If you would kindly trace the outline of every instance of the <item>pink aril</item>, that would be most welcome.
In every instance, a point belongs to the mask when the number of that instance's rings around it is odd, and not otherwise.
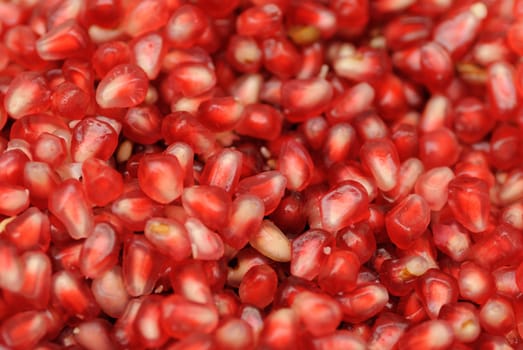
[[[58,218],[67,230],[70,236],[74,239],[86,238],[91,232],[93,228],[93,215],[91,207],[88,203],[80,182],[76,180],[70,179],[61,183],[52,193],[49,198],[49,211]]]
[[[250,74],[245,74],[239,77],[231,83],[229,89],[230,94],[242,104],[245,106],[250,104],[254,104],[260,102],[260,95],[263,83],[263,78],[260,74],[256,73]]]
[[[4,99],[4,107],[9,116],[14,119],[19,119],[24,116],[44,112],[50,104],[51,92],[43,76],[35,72],[24,72],[20,74],[10,83]]]
[[[102,120],[90,117],[88,117],[81,120],[73,129],[73,136],[71,142],[71,155],[74,161],[78,162],[82,162],[91,157],[98,158],[102,160],[108,160],[117,147],[118,141],[118,134],[114,128],[108,123]]]
[[[487,184],[482,180],[474,177],[470,177],[465,175],[457,176],[448,183],[448,204],[456,220],[471,232],[475,233],[484,231],[487,227],[488,218],[490,209],[490,204]]]
[[[90,202],[98,206],[102,207],[112,202],[122,195],[124,186],[122,176],[114,168],[110,167],[107,163],[95,158],[89,158],[82,163],[82,173],[83,187],[86,195]]]
[[[490,109],[495,115],[498,120],[509,120],[515,112],[518,105],[518,95],[516,90],[515,71],[513,66],[506,62],[496,62],[489,66],[487,72],[487,88],[490,105]]]
[[[99,318],[97,318],[92,320],[83,322],[76,326],[73,332],[74,339],[78,345],[87,348],[93,348],[95,347],[100,350],[108,350],[116,346],[111,334],[111,324],[106,320]]]
[[[312,280],[316,278],[320,272],[321,267],[325,262],[329,255],[332,249],[332,238],[328,232],[321,230],[313,229],[303,233],[292,242],[292,254],[290,264],[290,273],[294,276],[302,278],[306,280]]]
[[[207,28],[208,24],[207,16],[204,11],[198,7],[190,4],[179,6],[170,17],[165,28],[165,35],[170,44],[171,45],[176,48],[188,48],[194,46]]]
[[[293,140],[289,140],[282,145],[278,158],[278,169],[287,179],[287,188],[290,190],[300,191],[309,185],[313,174],[313,168],[314,168],[312,159],[307,149],[299,142]]]
[[[96,316],[100,310],[87,284],[78,276],[71,272],[64,270],[54,273],[52,280],[51,290],[53,302],[69,315],[74,316],[81,320],[88,319]]]
[[[309,118],[322,113],[328,108],[333,95],[333,91],[332,87],[328,81],[320,78],[313,78],[309,79],[298,79],[285,81],[282,85],[282,99],[281,103],[286,117],[289,121],[294,122],[303,121]]]
[[[442,252],[449,256],[452,260],[459,262],[463,261],[467,258],[470,248],[473,244],[470,235],[467,230],[463,229],[460,225],[455,222],[452,222],[447,224],[438,223],[431,226],[435,246]]]
[[[374,81],[382,77],[387,69],[388,62],[384,61],[387,59],[379,50],[363,47],[356,52],[349,54],[338,55],[334,60],[332,64],[334,70],[338,76],[357,82]]]
[[[125,287],[123,278],[122,269],[120,266],[114,266],[113,268],[103,273],[92,281],[91,288],[92,293],[97,303],[103,312],[111,317],[118,318],[122,316],[128,302],[129,302],[130,298]]]
[[[84,242],[80,255],[80,269],[83,275],[92,279],[100,276],[117,264],[120,247],[120,243],[117,234],[111,225],[103,222],[95,224],[93,230]]]
[[[183,180],[183,173],[177,158],[169,154],[150,154],[141,158],[138,170],[138,179],[141,189],[152,199],[160,203],[165,204],[169,203],[176,199],[182,194]]]
[[[248,349],[254,347],[254,333],[251,327],[246,321],[236,318],[231,318],[224,321],[216,330],[214,337],[216,343],[217,349],[223,350],[228,349],[235,350]]]
[[[479,319],[479,314],[477,309],[473,304],[464,302],[460,302],[456,303],[448,304],[442,307],[439,318],[442,320],[447,321],[453,329],[456,341],[465,343],[470,343],[474,341],[479,337],[481,330]]]
[[[291,348],[295,345],[298,340],[299,326],[299,320],[294,310],[287,308],[282,308],[273,311],[267,315],[264,321],[264,327],[260,336],[260,343],[264,346],[277,350],[281,350]]]
[[[151,294],[159,277],[162,261],[162,259],[158,259],[157,252],[154,247],[144,236],[133,234],[124,243],[124,248],[122,264],[122,270],[124,283],[127,291],[130,296],[135,297]]]
[[[271,2],[263,5],[254,6],[242,12],[238,17],[236,21],[236,26],[237,32],[241,35],[251,36],[259,38],[272,37],[279,34],[283,30],[282,19],[283,14],[281,8]]]
[[[153,295],[145,297],[138,310],[133,324],[136,337],[139,343],[148,348],[157,347],[161,347],[168,341],[168,336],[162,326],[162,320],[161,315],[163,303],[163,297],[156,295]]]
[[[145,1],[132,2],[126,6],[121,27],[124,32],[133,37],[135,37],[160,28],[165,25],[168,19],[168,10],[166,0],[143,0]],[[143,13],[147,13],[149,16],[143,16]]]
[[[458,283],[454,277],[436,269],[430,269],[416,281],[416,292],[429,318],[434,319],[438,318],[442,306],[452,302],[457,302],[459,293]]]
[[[280,134],[282,127],[283,116],[277,109],[265,104],[256,104],[258,103],[245,106],[241,117],[235,129],[240,135],[250,136],[264,140],[272,140],[278,137]]]
[[[223,228],[229,220],[231,205],[232,204],[230,196],[225,190],[219,187],[213,186],[199,185],[201,186],[194,186],[184,189],[182,196],[182,204],[188,215],[192,216],[199,219],[208,227],[215,230],[219,230]]]
[[[340,183],[325,194],[320,201],[320,211],[322,226],[327,230],[331,232],[335,232],[349,225],[363,220],[367,218],[369,213],[367,208],[368,200],[367,193],[363,186],[356,182],[348,180]]]
[[[96,75],[100,78],[105,77],[107,73],[120,64],[126,64],[131,63],[131,53],[128,43],[121,41],[110,41],[99,45],[94,52],[91,58],[91,62]]]
[[[135,299],[130,299],[124,309],[123,313],[114,325],[113,334],[115,340],[120,346],[125,347],[133,346],[138,342],[137,337],[134,330],[134,322],[136,318],[138,311],[141,305],[144,301],[144,298],[133,298]]]
[[[378,195],[378,190],[374,181],[374,180],[359,167],[358,164],[351,162],[337,162],[330,167],[328,171],[328,179],[331,186],[335,186],[340,183],[344,181],[351,180],[360,183],[366,190],[367,194],[369,198],[369,202],[373,201]]]
[[[443,350],[451,348],[454,338],[454,334],[452,328],[447,322],[439,320],[430,320],[421,323],[413,327],[406,332],[397,344],[399,350],[405,350],[417,347],[434,350]]]
[[[378,283],[364,283],[366,284],[358,285],[353,291],[342,293],[337,295],[336,298],[341,305],[341,309],[343,314],[343,320],[347,322],[356,323],[361,322],[376,315],[382,311],[389,300],[389,295],[385,286]]]
[[[161,306],[161,322],[163,330],[170,336],[179,339],[183,339],[193,333],[200,333],[207,334],[212,332],[218,325],[218,315],[216,310],[213,306],[194,302],[186,299],[178,295],[172,295],[163,300]]]
[[[194,176],[193,172],[194,158],[194,152],[192,148],[187,144],[183,142],[175,142],[170,145],[165,149],[164,153],[172,155],[177,159],[180,166],[184,174],[184,186],[190,186],[194,184]],[[200,183],[202,183],[202,176],[200,176]]]
[[[391,191],[385,192],[383,196],[387,201],[396,203],[403,199],[411,192],[424,170],[423,163],[417,158],[407,158],[401,165],[399,170],[398,179],[398,183]]]
[[[167,49],[165,39],[161,34],[153,32],[142,35],[131,42],[130,48],[131,54],[131,62],[142,69],[149,80],[155,80],[160,72],[162,61]]]
[[[245,73],[254,73],[258,72],[262,64],[263,54],[261,48],[254,38],[247,36],[242,36],[236,35],[231,37],[228,44],[226,53],[227,61],[230,65],[240,72]]]
[[[395,205],[386,215],[385,222],[389,237],[393,243],[401,249],[405,249],[412,245],[416,239],[417,239],[424,233],[428,226],[430,221],[430,210],[425,200],[421,197],[415,194],[411,194]]]
[[[292,308],[296,313],[308,332],[316,336],[326,335],[334,331],[338,326],[342,319],[342,311],[337,301],[333,298],[325,294],[304,291],[298,293],[295,297],[292,303]]]
[[[283,196],[287,180],[279,171],[266,171],[253,176],[242,179],[238,184],[237,191],[238,194],[249,194],[257,196],[264,202],[265,210],[265,215],[272,213],[276,208]]]
[[[23,139],[33,144],[42,134],[47,133],[57,135],[67,134],[69,132],[69,128],[64,121],[48,114],[31,114],[18,119],[13,124],[10,131],[10,138],[14,138]]]
[[[231,130],[239,123],[242,117],[243,107],[237,100],[232,97],[215,97],[201,103],[198,110],[198,118],[201,123],[210,130],[216,132],[221,132]]]
[[[408,327],[408,323],[402,316],[388,312],[385,312],[378,316],[372,328],[372,333],[368,342],[368,346],[369,350],[379,350],[377,349],[389,350],[393,349]]]
[[[357,142],[356,133],[353,127],[347,123],[339,123],[330,127],[325,138],[322,149],[323,160],[325,165],[329,166],[337,162],[346,160],[354,151],[353,149]]]
[[[214,186],[222,188],[229,193],[234,191],[239,181],[243,157],[241,152],[229,149],[223,149],[207,160],[200,177],[200,184]]]
[[[144,233],[146,238],[160,251],[176,261],[180,261],[188,258],[191,254],[191,244],[187,232],[182,224],[172,219],[157,217],[148,220],[146,224]]]
[[[446,167],[438,167],[429,170],[419,177],[416,183],[415,192],[423,197],[426,201],[430,209],[434,211],[438,211],[441,210],[447,201],[448,195],[448,183],[454,178],[454,174],[450,168]]]
[[[199,260],[216,260],[222,257],[224,253],[224,245],[222,239],[217,233],[212,231],[204,225],[201,221],[196,218],[188,218],[184,225],[189,237],[190,242],[191,240],[192,258]]]
[[[213,150],[215,142],[215,136],[209,129],[205,127],[191,114],[187,112],[179,111],[165,116],[162,121],[161,134],[167,144],[170,144],[174,142],[183,142],[189,145],[196,154],[207,154]]]
[[[460,295],[463,299],[472,301],[478,304],[483,304],[495,291],[495,284],[491,272],[472,262],[463,262],[461,265],[457,280],[458,282]]]
[[[170,275],[172,287],[175,293],[185,298],[186,300],[201,304],[212,305],[214,301],[207,276],[205,272],[203,262],[195,260],[193,261],[185,261],[176,266],[172,271]]]
[[[386,191],[391,190],[398,183],[399,161],[399,157],[396,149],[393,143],[388,139],[380,139],[376,140],[371,140],[364,143],[360,151],[362,162],[369,170],[373,176],[379,189]]]
[[[261,199],[255,196],[247,194],[236,196],[231,206],[229,219],[226,226],[220,230],[221,236],[225,243],[234,248],[239,249],[245,246],[248,242],[253,234],[259,230],[264,216],[264,205]]]
[[[35,348],[39,341],[43,339],[47,332],[46,319],[42,311],[32,310],[14,314],[5,320],[0,328],[0,332],[3,343],[5,343],[10,348],[18,350],[19,349]]]
[[[482,305],[479,311],[479,321],[481,324],[482,328],[491,334],[496,335],[504,335],[514,327],[515,319],[514,309],[510,300],[504,297],[497,295],[493,295]]]
[[[4,233],[8,240],[12,242],[19,251],[27,251],[37,249],[35,250],[45,251],[49,248],[50,240],[50,227],[49,220],[46,214],[42,213],[37,207],[31,207],[5,225],[5,229]]]
[[[132,230],[140,231],[144,229],[146,221],[150,218],[158,215],[163,212],[163,207],[151,199],[141,191],[137,189],[138,190],[132,190],[124,193],[111,204],[111,211],[117,218],[121,220],[125,228]]]
[[[133,64],[119,64],[112,69],[103,77],[96,90],[96,101],[101,108],[118,108],[133,107],[143,102],[146,96],[148,85],[148,78],[144,71],[139,67]]]
[[[52,28],[36,41],[36,50],[39,56],[45,60],[61,60],[74,57],[82,57],[86,54],[89,47],[89,40],[88,35],[84,28],[78,24],[75,20],[68,20]]]
[[[207,65],[202,63],[196,63],[188,62],[176,66],[170,73],[167,79],[168,84],[170,84],[175,91],[186,97],[194,97],[207,92],[215,86],[216,82],[216,78],[214,70]]]
[[[66,141],[61,137],[45,132],[38,137],[32,147],[33,160],[37,161],[44,162],[48,164],[52,167],[57,167],[63,163],[67,156]]]

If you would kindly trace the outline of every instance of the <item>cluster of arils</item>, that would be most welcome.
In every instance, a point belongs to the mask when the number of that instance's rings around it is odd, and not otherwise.
[[[347,349],[522,349],[523,343],[523,64],[518,58],[523,48],[523,0],[11,0],[0,5],[0,349],[170,349],[272,350]]]

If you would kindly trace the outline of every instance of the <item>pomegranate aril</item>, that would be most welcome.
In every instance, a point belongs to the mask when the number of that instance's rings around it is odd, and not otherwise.
[[[380,280],[387,288],[390,294],[400,296],[404,296],[410,293],[414,287],[414,285],[419,277],[423,275],[429,268],[429,264],[423,257],[414,255],[416,256],[408,256],[398,259],[389,259],[384,261],[379,271],[380,273]]]
[[[86,238],[91,232],[93,228],[93,213],[84,193],[81,184],[77,180],[69,179],[61,183],[51,194],[49,198],[49,211],[58,218],[65,227],[70,236],[74,239]]]
[[[491,334],[496,335],[503,335],[513,328],[515,323],[515,316],[511,301],[498,295],[494,295],[486,301],[481,307],[479,314],[479,321],[484,329]]]
[[[123,278],[121,266],[114,266],[113,268],[105,272],[93,280],[91,286],[92,293],[97,303],[105,314],[115,318],[121,317],[130,298],[126,290]]]
[[[117,234],[111,225],[106,223],[98,223],[94,226],[93,230],[84,242],[80,256],[80,269],[83,275],[93,279],[100,276],[112,268],[117,263],[119,250],[120,250],[120,243],[118,239]]]
[[[82,119],[74,128],[71,143],[71,155],[74,161],[78,162],[82,162],[91,157],[98,158],[104,160],[108,160],[115,150],[118,143],[118,132],[107,122],[96,118],[89,117]]]
[[[292,275],[307,280],[312,280],[316,278],[329,255],[332,249],[332,236],[326,231],[313,229],[305,232],[293,240],[292,245],[292,254],[290,264],[290,271]]]
[[[35,348],[37,344],[47,333],[46,319],[44,314],[39,311],[33,310],[18,313],[5,320],[0,328],[0,332],[3,343],[13,349],[22,349]]]
[[[229,149],[223,149],[207,160],[199,179],[201,184],[219,187],[230,193],[235,190],[241,174],[242,162],[243,157],[241,152]]]
[[[464,175],[456,177],[448,183],[448,204],[456,220],[471,232],[475,233],[484,231],[487,227],[490,208],[490,204],[487,184],[482,180]]]
[[[160,203],[165,204],[172,202],[182,194],[183,180],[183,173],[178,160],[174,156],[167,154],[151,154],[149,155],[144,155],[140,161],[138,169],[138,180],[140,184],[140,188],[152,199]]]
[[[283,38],[274,37],[276,38],[265,39],[262,43],[263,56],[264,60],[263,59],[264,68],[275,75],[277,77],[281,79],[288,79],[294,76],[298,73],[299,65],[298,63],[301,62],[301,58],[300,54],[294,45],[289,41]],[[316,86],[323,88],[324,96],[329,96],[324,93],[330,93],[324,84]],[[313,102],[319,102],[317,99]],[[302,84],[300,83],[298,87]]]
[[[9,116],[15,119],[19,119],[24,116],[39,113],[46,111],[51,101],[51,92],[43,76],[35,72],[22,72],[10,83],[4,98],[4,107]]]
[[[195,186],[184,189],[182,196],[182,204],[188,215],[192,216],[199,219],[208,227],[215,230],[219,230],[224,227],[229,219],[231,206],[232,204],[229,194],[223,189],[218,187],[201,185],[202,186]]]
[[[231,130],[235,127],[242,118],[243,106],[238,101],[231,97],[215,97],[201,103],[198,110],[198,118],[201,123],[210,130],[216,132],[221,132]]]
[[[241,118],[235,128],[235,130],[238,134],[252,137],[264,140],[274,140],[280,135],[282,127],[283,116],[278,110],[268,105],[255,103],[247,105],[243,110]]]
[[[427,203],[422,197],[415,194],[411,194],[404,199],[395,206],[387,214],[385,220],[388,235],[392,242],[401,249],[405,249],[409,247],[424,233],[428,226],[430,221],[430,210]]]
[[[147,239],[160,251],[176,261],[180,261],[188,258],[191,254],[191,244],[187,232],[182,224],[174,220],[166,218],[152,218],[147,221],[144,232]]]
[[[358,286],[354,290],[337,295],[336,298],[341,305],[341,309],[343,313],[343,321],[354,323],[362,322],[380,313],[385,307],[389,300],[389,295],[385,286],[378,283],[366,283]]]
[[[49,248],[50,240],[50,224],[47,215],[43,213],[36,207],[31,207],[5,225],[5,229],[4,233],[8,240],[12,242],[16,247],[20,251],[38,250],[45,251]]]
[[[453,329],[456,341],[467,343],[473,342],[479,337],[481,330],[478,311],[473,304],[463,302],[454,303],[445,305],[441,308],[439,319],[447,321]]]
[[[183,142],[189,145],[193,149],[195,154],[206,154],[211,152],[215,143],[215,135],[208,129],[201,124],[194,116],[187,112],[175,112],[164,117],[162,121],[161,134],[167,144],[171,144],[174,142]]]
[[[148,87],[148,78],[144,71],[138,66],[131,64],[119,64],[112,69],[103,77],[96,90],[96,101],[101,108],[118,108],[133,107],[143,102],[145,99]]]
[[[122,268],[124,283],[127,291],[130,296],[135,297],[151,294],[158,279],[160,274],[162,259],[158,259],[157,252],[145,237],[135,234],[128,238],[124,245],[124,250]]]
[[[53,275],[51,290],[53,301],[57,305],[65,312],[70,315],[82,320],[95,317],[100,311],[92,294],[86,283],[73,273],[65,270],[57,272]]]
[[[390,190],[395,187],[398,181],[399,163],[399,157],[396,149],[393,143],[387,139],[379,139],[377,140],[370,140],[364,143],[360,151],[360,155],[362,159],[362,163],[368,168],[375,180],[378,188],[384,191]]]
[[[292,303],[292,308],[296,313],[308,332],[316,336],[326,335],[334,331],[338,326],[342,319],[342,314],[340,306],[335,299],[327,295],[319,293],[315,293],[307,291],[297,293]]]
[[[78,345],[88,349],[95,348],[102,350],[114,348],[115,346],[111,333],[111,325],[108,321],[98,318],[90,321],[83,322],[76,326],[73,331],[74,339]]]
[[[300,191],[309,185],[313,175],[314,167],[312,159],[306,148],[298,142],[294,140],[287,140],[281,147],[279,155],[277,168],[287,179],[287,189],[296,191]]]
[[[415,192],[424,198],[432,211],[437,211],[441,210],[447,201],[448,197],[448,183],[454,178],[454,174],[450,168],[446,167],[437,167],[429,170],[419,177],[416,183]]]
[[[405,350],[419,347],[420,348],[435,350],[442,350],[451,348],[454,338],[454,334],[452,328],[447,322],[439,320],[429,320],[413,327],[406,332],[400,340],[397,346],[399,350]]]
[[[134,322],[134,331],[139,343],[148,348],[160,347],[166,343],[168,339],[168,336],[162,327],[162,318],[161,314],[163,305],[163,298],[155,295],[146,297],[145,297],[138,310]]]
[[[407,321],[399,315],[388,312],[384,312],[379,316],[378,316],[373,326],[371,335],[368,341],[368,350],[388,349],[387,350],[393,349],[408,327]]]
[[[39,56],[45,60],[60,60],[75,57],[84,57],[89,46],[89,40],[87,32],[74,20],[68,20],[59,25],[54,27],[39,39],[36,42],[36,49]]]
[[[282,9],[273,3],[268,3],[264,4],[259,4],[258,6],[254,6],[242,12],[236,20],[236,27],[237,31],[240,35],[251,36],[259,38],[278,36],[283,29],[282,22]]]
[[[23,285],[24,274],[22,262],[14,246],[4,241],[0,241],[0,260],[1,266],[5,267],[5,272],[0,277],[0,287],[6,291],[15,292],[19,292]]]
[[[438,316],[442,306],[449,303],[457,302],[459,293],[457,281],[451,276],[437,269],[430,269],[417,280],[416,291],[428,315],[432,319],[436,319]]]
[[[432,229],[434,244],[439,250],[447,255],[456,262],[460,262],[464,260],[468,257],[470,247],[472,246],[471,238],[468,232],[455,222],[442,224],[440,223],[432,225]]]
[[[157,77],[160,71],[162,62],[166,52],[166,45],[164,37],[160,34],[152,32],[141,36],[135,39],[131,44],[131,62],[142,69],[146,75],[148,79],[153,80]]]
[[[285,115],[286,119],[292,122],[299,122],[322,113],[328,108],[333,95],[333,89],[328,81],[320,78],[313,78],[309,79],[289,80],[284,82],[281,87],[282,95],[281,102]]]
[[[182,142],[178,142],[172,144],[167,147],[164,153],[172,155],[176,158],[185,175],[184,176],[184,185],[187,186],[193,185],[194,181],[194,171],[193,167],[194,163],[194,152],[192,148],[187,144]],[[202,175],[200,175],[200,183],[203,183],[202,179]]]
[[[221,238],[216,232],[212,231],[196,218],[190,217],[185,221],[184,225],[189,237],[191,243],[192,255],[194,259],[201,260],[216,260],[221,258],[224,254],[225,247]]]
[[[291,348],[296,345],[298,340],[299,328],[299,320],[293,309],[285,308],[281,308],[272,312],[264,319],[264,327],[260,336],[260,342],[262,347],[265,346],[272,349],[281,350]]]
[[[260,308],[264,308],[269,305],[272,301],[277,288],[278,280],[276,273],[269,265],[262,264],[260,265],[254,266],[248,270],[246,274],[244,275],[239,287],[239,292],[240,300],[244,303],[253,305]]]
[[[240,319],[235,318],[231,318],[224,321],[216,330],[214,336],[216,344],[216,349],[223,350],[228,349],[235,350],[248,349],[254,347],[254,335],[252,329],[248,323]]]
[[[225,227],[220,229],[221,236],[225,243],[236,249],[241,249],[246,245],[254,233],[259,231],[264,215],[264,205],[261,199],[255,196],[247,194],[243,195],[240,195],[232,202],[229,219]]]
[[[332,295],[345,292],[349,292],[356,288],[356,281],[360,266],[360,261],[357,255],[349,251],[340,250],[330,253],[319,269],[318,282],[319,285],[323,290]]]
[[[101,78],[105,77],[107,73],[120,64],[127,64],[131,62],[131,52],[128,44],[122,41],[111,41],[106,43],[101,44],[94,52],[91,59],[92,66],[98,77]]]
[[[238,184],[237,189],[237,194],[250,194],[258,197],[263,201],[265,208],[265,215],[272,213],[276,208],[283,197],[285,188],[287,181],[283,174],[277,171],[266,171],[253,176],[242,179]]]
[[[164,0],[143,0],[145,1],[130,2],[125,9],[124,16],[121,26],[124,32],[133,37],[135,37],[160,28],[165,25],[168,19],[168,13],[167,2]],[[145,13],[149,14],[146,16],[142,15]]]
[[[177,93],[181,93],[184,97],[194,97],[207,92],[215,86],[216,82],[216,76],[214,70],[209,67],[209,66],[202,63],[198,63],[186,62],[188,63],[183,63],[175,67],[170,73],[167,81]]]

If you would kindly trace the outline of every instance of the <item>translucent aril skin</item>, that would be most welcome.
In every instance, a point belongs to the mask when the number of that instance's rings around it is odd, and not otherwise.
[[[517,349],[523,342],[523,62],[523,0],[373,0],[222,0],[88,0],[18,1],[0,1],[0,349],[202,349],[215,350],[354,349]]]

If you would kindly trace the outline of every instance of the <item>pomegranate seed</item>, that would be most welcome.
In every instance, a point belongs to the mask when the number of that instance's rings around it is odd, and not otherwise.
[[[332,87],[327,80],[316,78],[312,79],[290,80],[283,83],[281,87],[282,95],[282,99],[281,103],[286,115],[286,119],[293,122],[303,121],[310,117],[320,114],[327,109],[334,93]]]
[[[237,189],[237,194],[248,194],[255,195],[263,201],[265,209],[265,215],[272,213],[277,207],[283,196],[287,180],[280,172],[276,171],[266,171],[253,176],[242,179],[239,183]]]
[[[448,204],[453,214],[457,221],[470,231],[475,233],[484,231],[486,229],[490,207],[488,197],[488,190],[487,185],[484,181],[477,178],[462,175],[456,177],[448,183]]]
[[[147,347],[160,347],[167,341],[168,336],[161,326],[162,316],[161,316],[163,304],[163,299],[158,296],[149,296],[143,300],[137,312],[134,322],[134,331],[136,332],[135,336],[140,343]]]
[[[405,296],[411,292],[418,278],[424,274],[429,268],[428,262],[422,256],[406,256],[399,259],[389,259],[384,261],[380,269],[380,279],[387,288],[390,294],[401,296]]]
[[[166,204],[171,202],[176,199],[182,194],[183,178],[183,173],[179,163],[174,156],[166,154],[153,154],[145,155],[140,161],[138,172],[138,180],[140,184],[140,188],[151,198],[159,203]]]
[[[162,126],[161,130],[162,136],[168,144],[175,142],[183,142],[189,145],[196,154],[209,153],[214,146],[215,136],[194,117],[190,113],[184,112],[176,112],[164,117],[162,121]]]
[[[225,131],[232,130],[238,123],[242,117],[243,106],[232,97],[216,97],[204,102],[200,104],[198,111],[198,118],[201,123],[212,131]]]
[[[511,302],[507,299],[497,295],[494,295],[486,301],[481,307],[479,314],[479,321],[484,329],[491,334],[496,335],[502,335],[514,327],[515,319],[514,311]]]
[[[191,253],[191,246],[188,234],[183,225],[174,220],[165,218],[152,218],[147,221],[144,233],[147,239],[161,252],[169,256],[176,261],[181,261],[189,257]]]
[[[103,312],[112,317],[117,318],[121,317],[130,299],[125,286],[121,266],[114,266],[113,268],[105,272],[93,280],[91,287],[92,293],[97,303]]]
[[[448,275],[437,269],[430,269],[418,279],[416,286],[416,290],[422,304],[429,317],[433,319],[437,318],[443,305],[453,302],[457,302],[458,296],[458,285],[456,281],[452,276]]]
[[[341,321],[342,317],[341,309],[335,299],[324,294],[323,294],[304,291],[297,294],[294,299],[292,304],[292,308],[296,313],[301,321],[304,325],[307,331],[316,336],[326,335],[334,331]]]
[[[385,349],[392,349],[407,329],[408,325],[405,319],[398,315],[387,312],[383,312],[376,320],[373,326],[372,333],[368,342],[368,347],[370,350]]]
[[[457,223],[453,222],[448,224],[436,224],[432,226],[432,230],[434,242],[437,248],[455,261],[460,262],[464,260],[468,257],[470,247],[472,246],[471,238],[467,231],[462,229]]]
[[[299,65],[296,64],[302,60],[300,54],[294,45],[289,41],[282,38],[267,38],[262,43],[263,56],[264,60],[263,62],[265,69],[266,69],[280,79],[287,79],[293,77],[298,73]],[[324,96],[328,97],[331,93],[329,90],[328,85],[320,82],[320,84],[316,84],[317,87],[322,89]],[[301,84],[300,81],[297,81],[292,84],[297,84],[299,88]],[[310,93],[314,93],[311,90]]]
[[[217,349],[223,350],[227,349],[236,350],[252,348],[254,341],[254,336],[253,331],[249,324],[241,319],[233,318],[225,321],[216,329],[214,337],[217,345]]]
[[[135,39],[131,44],[130,51],[131,49],[131,62],[142,69],[148,79],[153,80],[157,77],[160,71],[162,62],[166,51],[166,45],[165,40],[159,33],[149,33]]]
[[[36,49],[39,56],[45,60],[60,60],[75,57],[81,57],[85,55],[88,48],[89,42],[88,36],[84,29],[74,20],[68,20],[54,27],[39,39],[36,42]]]
[[[282,9],[273,3],[269,3],[252,7],[242,12],[236,21],[236,29],[240,35],[251,36],[262,38],[270,37],[278,35],[282,30]]]
[[[234,248],[239,249],[243,248],[249,241],[254,234],[254,233],[258,232],[261,226],[265,211],[263,201],[255,196],[247,194],[243,194],[236,197],[231,206],[229,219],[225,227],[221,228],[220,232],[224,242]]]
[[[413,327],[406,332],[398,344],[398,349],[402,350],[417,347],[422,347],[426,349],[439,350],[447,349],[452,345],[454,338],[454,334],[451,327],[447,322],[439,320],[429,320]]]
[[[240,300],[244,303],[253,305],[260,308],[264,308],[272,303],[272,301],[277,288],[278,280],[277,276],[273,269],[267,265],[264,264],[251,267],[243,277],[239,287],[239,292]]]
[[[427,203],[422,197],[412,193],[400,202],[386,215],[385,222],[388,234],[392,242],[402,249],[405,249],[411,246],[415,240],[419,238],[426,230],[430,222],[430,211]]]
[[[103,78],[96,90],[96,102],[103,108],[122,108],[135,106],[143,102],[146,96],[148,85],[148,80],[144,71],[138,66],[131,64],[120,64],[111,69]]]
[[[49,209],[53,215],[55,215],[66,228],[70,236],[74,239],[86,238],[91,232],[93,228],[93,214],[82,188],[81,184],[77,180],[69,179],[61,183],[51,194],[49,198]]]
[[[292,242],[292,255],[290,263],[290,271],[292,275],[308,280],[312,280],[316,278],[320,272],[320,268],[324,264],[332,249],[332,240],[330,234],[322,230],[309,230],[302,234]]]
[[[94,226],[93,230],[84,242],[80,255],[80,269],[83,275],[93,279],[100,276],[112,268],[117,262],[120,245],[115,231],[112,226],[106,223],[98,223]]]
[[[45,336],[47,331],[45,315],[41,312],[35,310],[31,311],[21,312],[14,315],[4,321],[0,330],[3,342],[8,346],[14,349],[35,348],[38,342]]]
[[[322,226],[327,230],[334,232],[353,223],[361,221],[367,218],[369,214],[367,206],[368,201],[368,197],[363,186],[354,181],[344,181],[328,192],[321,198],[320,205],[320,211]],[[347,206],[346,203],[351,203],[351,206]]]
[[[9,116],[15,119],[19,119],[24,116],[44,112],[49,105],[51,97],[51,92],[48,87],[44,77],[37,73],[33,72],[24,72],[20,74],[10,83],[4,98],[4,107]]]
[[[356,323],[361,322],[374,316],[381,312],[383,310],[389,299],[389,295],[386,287],[378,283],[370,283],[357,286],[354,290],[340,294],[336,298],[341,305],[341,309],[343,314],[343,320],[347,322]]]
[[[73,332],[74,338],[77,344],[84,347],[90,347],[95,346],[101,349],[108,349],[114,347],[115,345],[110,333],[111,328],[111,324],[107,321],[102,319],[93,319],[95,320],[87,321],[83,322],[74,328]]]
[[[297,316],[293,309],[285,308],[281,308],[272,312],[265,318],[264,327],[260,336],[260,343],[264,346],[274,349],[280,350],[281,349],[292,348],[298,340],[299,326],[299,321]]]
[[[99,313],[99,308],[90,290],[84,281],[80,280],[77,276],[70,272],[65,270],[61,270],[53,275],[52,284],[52,296],[55,301],[65,312],[82,320],[91,318],[95,316]]]
[[[453,329],[456,340],[465,343],[469,343],[474,341],[480,336],[481,329],[478,311],[472,304],[461,302],[444,305],[440,312],[440,319],[448,322]]]
[[[218,230],[226,224],[229,218],[231,206],[232,205],[230,197],[224,190],[218,187],[201,185],[203,186],[195,186],[185,189],[182,196],[182,203],[184,208],[189,215],[199,219],[204,224],[211,229]]]
[[[124,255],[122,267],[123,278],[126,289],[129,295],[135,297],[150,294],[153,290],[155,284],[159,276],[160,265],[160,261],[153,256],[157,253],[154,248],[145,237],[137,235],[132,235],[124,244]]]
[[[258,232],[253,234],[249,241],[250,245],[264,256],[268,257],[272,260],[280,262],[286,262],[291,261],[291,244],[288,239],[281,230],[270,221],[264,219]]]
[[[121,64],[127,64],[131,62],[131,52],[128,44],[122,41],[110,41],[102,44],[95,50],[91,59],[93,68],[99,78],[105,77],[109,71]]]
[[[196,218],[188,218],[184,224],[189,236],[189,240],[191,241],[192,255],[194,259],[205,260],[216,260],[222,257],[224,253],[224,245],[222,240],[218,234],[210,230],[199,220]]]
[[[182,339],[193,333],[203,333],[207,334],[212,332],[218,325],[218,315],[216,309],[209,305],[202,304],[187,300],[178,295],[173,295],[164,299],[161,304],[161,323],[164,330],[169,336]]]
[[[143,0],[145,1],[131,2],[126,8],[123,20],[121,24],[123,30],[130,36],[135,37],[140,35],[160,28],[166,24],[168,17],[167,5],[165,0]],[[144,12],[148,14],[148,16],[143,16]]]

